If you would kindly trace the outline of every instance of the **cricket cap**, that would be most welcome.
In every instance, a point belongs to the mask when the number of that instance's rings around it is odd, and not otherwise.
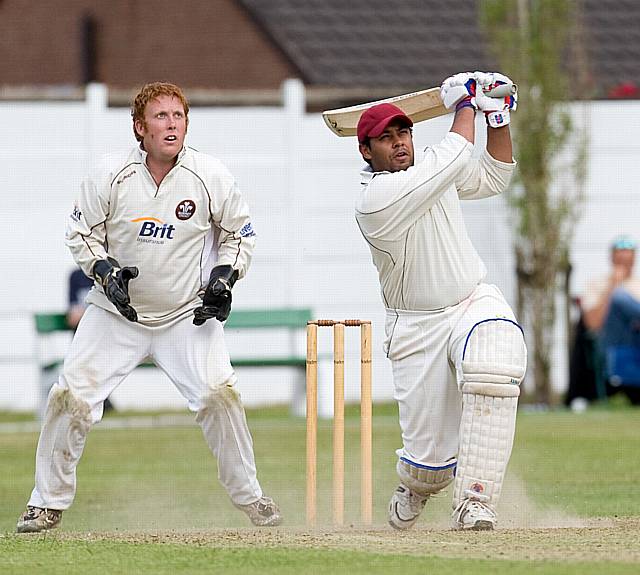
[[[360,143],[365,142],[367,138],[380,136],[390,122],[397,119],[403,120],[409,127],[413,126],[413,121],[398,107],[389,103],[382,103],[368,108],[361,116],[358,122],[357,129],[357,136]]]
[[[636,241],[631,237],[627,235],[622,235],[615,238],[612,242],[610,247],[612,251],[617,250],[635,250],[637,246]]]

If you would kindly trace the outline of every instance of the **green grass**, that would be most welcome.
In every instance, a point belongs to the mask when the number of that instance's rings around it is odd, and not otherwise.
[[[568,412],[536,413],[519,414],[516,440],[509,469],[526,480],[528,493],[542,506],[555,506],[585,517],[627,516],[640,516],[640,499],[637,495],[640,478],[640,410],[631,408],[626,410],[609,410],[598,409],[579,414]]]
[[[254,545],[248,519],[233,507],[216,479],[217,469],[197,426],[148,429],[95,429],[90,435],[78,472],[78,492],[75,503],[65,514],[60,532],[33,536],[13,535],[16,517],[23,508],[33,484],[34,460],[37,432],[0,433],[0,533],[0,574],[39,572],[69,575],[92,573],[148,573],[161,574],[240,573],[281,574],[324,573],[374,574],[378,573],[565,574],[630,574],[639,572],[640,564],[621,557],[621,562],[534,559],[508,555],[505,560],[468,559],[466,549],[476,549],[446,534],[439,536],[453,547],[453,557],[415,547],[411,553],[337,548],[330,543],[308,548],[289,545],[286,530],[277,545]],[[523,481],[529,497],[541,508],[550,507],[587,518],[640,517],[640,499],[636,496],[640,473],[640,410],[628,408],[600,409],[574,414],[569,412],[519,413],[516,439],[508,476]],[[285,407],[248,411],[262,488],[280,503],[289,529],[304,530],[305,460],[305,421],[289,417]],[[374,523],[384,532],[387,499],[396,484],[394,452],[401,442],[394,405],[379,405],[374,410]],[[358,531],[359,482],[359,421],[356,408],[348,407],[346,423],[346,518]],[[113,532],[122,534],[171,530],[179,533],[239,531],[241,544],[221,545],[219,536],[181,544],[164,541],[82,540],[87,533]],[[322,525],[330,524],[331,422],[321,421],[319,443],[319,518]],[[429,516],[420,522],[423,529],[438,517],[441,524],[449,512],[451,490],[429,505]],[[0,414],[0,423],[29,420],[28,416]],[[402,544],[404,534],[389,534]]]
[[[569,575],[627,575],[637,574],[637,566],[609,562],[604,572],[602,564],[577,563],[565,565],[560,572],[555,564],[542,562],[535,564],[523,561],[456,560],[428,557],[421,557],[334,550],[251,549],[225,549],[168,544],[164,545],[99,542],[62,542],[44,539],[32,541],[12,537],[10,541],[3,543],[3,573],[7,575],[21,575],[33,569],[51,575],[68,575],[72,573],[91,573],[172,575],[178,573],[239,575],[276,573],[280,575],[298,575],[308,573],[366,575],[404,573],[437,573],[441,575],[458,575],[463,572],[478,575],[495,575],[500,572],[515,575],[542,575],[562,573]]]

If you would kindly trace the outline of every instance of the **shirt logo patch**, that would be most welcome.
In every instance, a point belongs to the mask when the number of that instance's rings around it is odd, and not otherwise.
[[[71,219],[77,222],[80,222],[82,215],[82,213],[80,209],[76,206],[74,206],[73,210],[71,216],[70,214]]]
[[[159,244],[164,244],[166,240],[170,240],[174,239],[174,233],[176,228],[173,225],[165,223],[156,218],[150,217],[143,217],[132,220],[133,223],[142,223],[141,227],[139,231],[137,241],[142,243]]]
[[[239,235],[242,237],[251,237],[256,235],[252,227],[252,224],[249,222],[240,230]]]
[[[484,492],[484,487],[481,483],[477,482],[475,482],[470,486],[470,490],[476,493],[480,494]]]
[[[180,220],[184,221],[190,219],[194,214],[196,210],[196,204],[191,200],[187,199],[180,202],[176,208],[175,213],[176,217]]]

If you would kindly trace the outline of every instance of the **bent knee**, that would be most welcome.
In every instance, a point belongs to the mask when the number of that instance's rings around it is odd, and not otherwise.
[[[200,406],[199,411],[210,409],[218,409],[222,407],[231,407],[241,404],[240,396],[235,387],[237,379],[234,373],[233,375],[221,384],[207,388],[200,399]]]
[[[465,343],[462,362],[463,391],[470,392],[473,387],[475,393],[491,395],[519,395],[518,387],[525,375],[527,363],[527,352],[521,327],[513,321],[505,318],[493,318],[476,324],[469,333]],[[510,390],[506,388],[516,388]]]
[[[69,389],[62,387],[57,383],[52,386],[49,396],[47,407],[48,414],[52,417],[57,417],[63,415],[68,415],[72,422],[88,430],[92,423],[91,407],[88,403],[74,395]]]

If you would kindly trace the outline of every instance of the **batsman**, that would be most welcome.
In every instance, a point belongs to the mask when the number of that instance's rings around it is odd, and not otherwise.
[[[196,416],[209,449],[217,459],[219,479],[233,503],[257,526],[275,526],[283,520],[275,501],[263,494],[257,475],[252,441],[226,345],[223,326],[231,308],[233,286],[248,270],[256,241],[248,208],[231,173],[220,161],[186,145],[189,105],[181,87],[165,82],[152,82],[142,87],[132,104],[132,129],[138,144],[126,151],[108,155],[84,181],[67,225],[66,242],[76,262],[95,283],[86,300],[88,304],[65,359],[62,374],[50,391],[36,454],[35,486],[16,528],[18,532],[40,532],[59,526],[63,512],[71,506],[76,492],[76,472],[90,428],[101,420],[104,401],[139,364],[149,357],[168,376]]]
[[[442,142],[415,155],[411,119],[392,103],[377,104],[363,113],[357,127],[360,153],[368,165],[361,174],[361,191],[356,203],[356,221],[370,249],[379,277],[386,314],[384,350],[391,362],[402,437],[396,468],[400,481],[389,502],[388,521],[396,529],[413,527],[429,498],[453,482],[452,527],[461,530],[493,530],[497,523],[497,507],[514,438],[519,386],[525,374],[527,353],[522,331],[499,288],[485,283],[486,268],[468,237],[459,201],[487,198],[504,192],[515,169],[509,123],[517,104],[517,93],[503,98],[489,98],[484,92],[511,79],[498,73],[466,72],[447,78],[441,85],[442,100],[447,109],[455,110],[454,122]],[[474,156],[476,112],[483,113],[487,126],[487,147]]]

